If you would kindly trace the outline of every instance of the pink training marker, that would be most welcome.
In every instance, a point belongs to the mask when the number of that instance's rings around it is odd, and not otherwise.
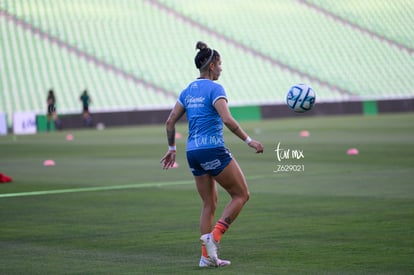
[[[174,162],[173,166],[170,168],[178,168],[179,167],[178,163]]]
[[[75,137],[71,134],[69,134],[66,136],[66,140],[68,141],[72,141],[74,138]]]
[[[300,132],[300,136],[303,137],[308,137],[310,134],[308,131],[304,130]]]
[[[55,166],[55,162],[52,160],[45,160],[44,162],[44,166]]]
[[[350,155],[358,155],[359,153],[358,149],[354,148],[351,148],[347,150],[347,154]]]
[[[177,139],[178,139],[182,138],[182,134],[178,132],[176,132],[175,137]]]

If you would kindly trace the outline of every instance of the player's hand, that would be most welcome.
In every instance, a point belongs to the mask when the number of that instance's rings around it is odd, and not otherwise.
[[[169,150],[160,161],[161,164],[162,162],[163,169],[167,169],[166,170],[174,166],[176,155],[176,151],[174,150]]]
[[[264,147],[263,149],[263,145],[260,142],[256,140],[252,140],[248,145],[256,150],[256,153],[263,153]]]

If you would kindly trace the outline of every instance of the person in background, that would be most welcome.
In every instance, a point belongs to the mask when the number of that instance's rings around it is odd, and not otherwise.
[[[222,236],[226,232],[237,217],[250,196],[247,183],[243,173],[236,160],[225,146],[223,134],[223,124],[234,134],[242,140],[257,153],[263,153],[263,147],[260,142],[250,138],[231,114],[227,102],[227,98],[224,88],[219,84],[215,82],[219,77],[222,70],[220,54],[215,50],[210,48],[203,42],[198,42],[195,48],[199,50],[195,58],[195,64],[200,73],[199,77],[188,85],[181,93],[166,122],[167,139],[169,148],[161,161],[164,170],[174,166],[176,157],[175,134],[175,126],[178,120],[186,113],[188,122],[187,157],[188,163],[194,177],[197,189],[203,203],[200,220],[201,259],[199,263],[200,267],[220,267],[230,265],[230,261],[218,259],[218,245]],[[218,198],[216,182],[227,191],[231,199],[224,209],[218,221],[214,224],[214,218]]]
[[[60,130],[62,129],[62,125],[61,121],[58,117],[56,109],[56,100],[55,95],[53,89],[50,89],[48,93],[47,100],[47,131],[50,131],[50,126],[51,120],[53,120],[55,124],[55,128]]]
[[[92,118],[89,109],[89,104],[91,103],[91,99],[89,95],[88,96],[88,91],[85,89],[80,97],[80,102],[81,100],[83,108],[82,112],[82,116],[83,122],[85,126],[92,126]]]

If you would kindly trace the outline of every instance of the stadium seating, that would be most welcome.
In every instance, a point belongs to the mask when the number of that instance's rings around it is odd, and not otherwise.
[[[283,0],[243,1],[227,1],[211,0],[206,2],[187,0],[176,1],[170,0],[82,0],[64,1],[42,0],[37,1],[3,0],[0,4],[0,56],[2,64],[0,109],[10,114],[14,111],[29,110],[45,113],[47,92],[51,87],[56,91],[59,113],[80,113],[79,94],[87,88],[93,100],[92,110],[99,111],[160,108],[170,108],[181,90],[198,74],[193,63],[195,42],[201,39],[220,52],[223,60],[223,72],[220,81],[225,87],[232,105],[270,104],[283,102],[288,86],[298,82],[307,82],[316,90],[318,102],[409,97],[414,97],[413,58],[413,5],[404,5],[404,1],[358,1],[334,2],[326,0],[298,1]]]

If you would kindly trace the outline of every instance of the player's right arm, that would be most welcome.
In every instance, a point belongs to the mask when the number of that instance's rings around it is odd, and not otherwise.
[[[161,160],[160,162],[163,164],[163,169],[167,169],[174,166],[176,154],[175,139],[175,126],[178,120],[184,115],[185,111],[184,107],[179,103],[177,102],[166,121],[166,127],[167,137],[169,149]]]

